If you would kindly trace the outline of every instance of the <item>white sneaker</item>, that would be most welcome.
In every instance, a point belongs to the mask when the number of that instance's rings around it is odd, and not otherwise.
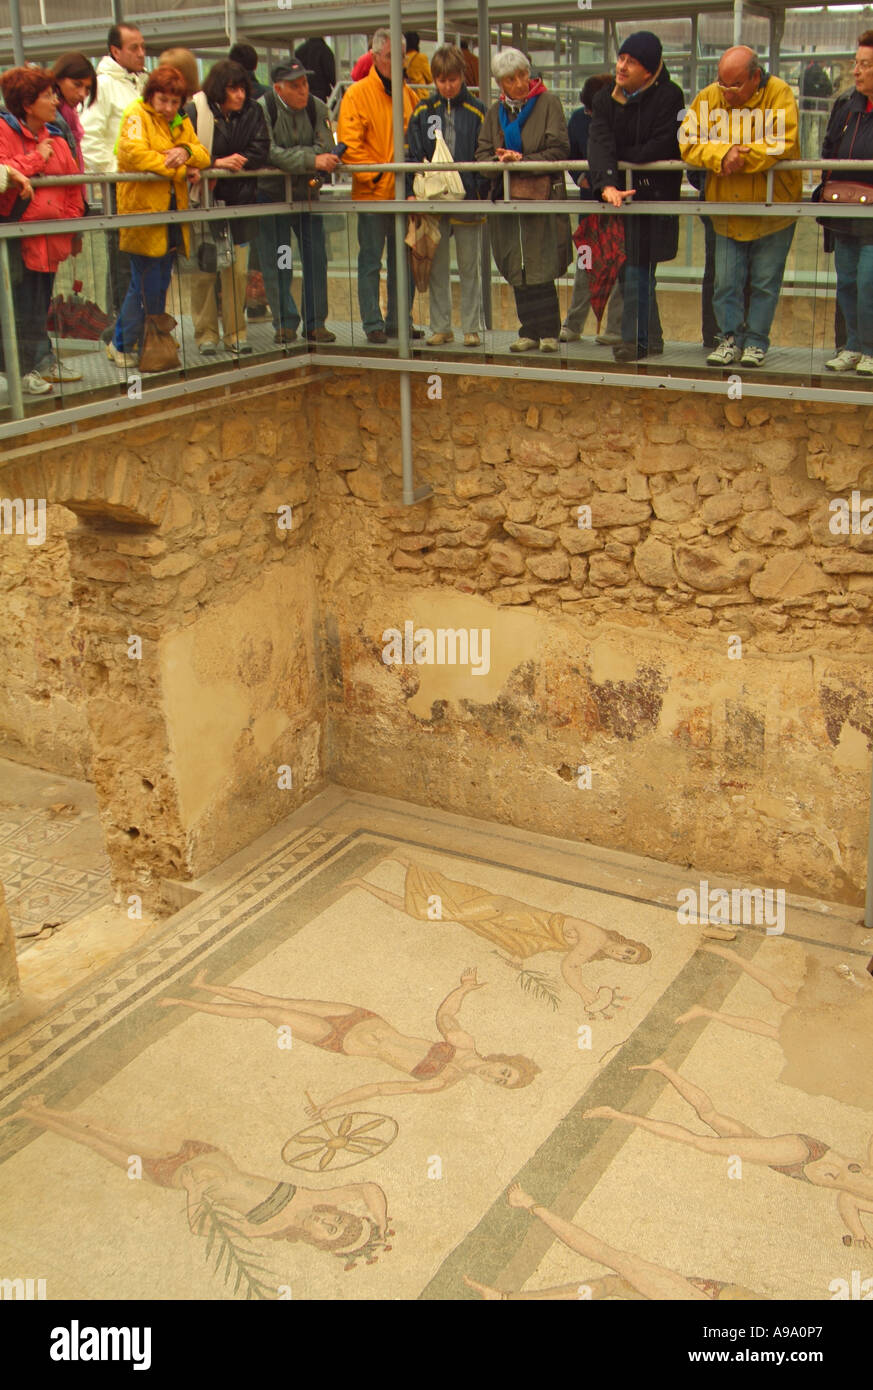
[[[550,337],[540,339],[540,352],[553,353],[558,351],[559,344],[557,339]]]
[[[742,354],[733,337],[729,336],[725,339],[706,357],[707,365],[720,366],[730,365],[740,361]]]
[[[620,344],[623,340],[620,333],[605,332],[595,335],[595,342],[600,345],[613,346]]]
[[[123,368],[136,367],[138,359],[135,355],[123,352],[116,347],[113,341],[106,345],[106,353],[108,358],[118,366]]]
[[[869,376],[873,377],[873,355],[862,355],[855,369],[858,375]]]
[[[41,364],[37,369],[39,374],[45,381],[62,383],[82,380],[82,373],[61,363],[55,357]]]
[[[538,349],[539,345],[538,340],[525,337],[520,337],[509,345],[509,351],[516,353],[520,353],[527,352]]]
[[[825,363],[826,369],[837,372],[842,372],[854,370],[862,359],[862,354],[845,348],[837,352],[834,357]]]
[[[50,382],[46,381],[38,372],[34,370],[22,377],[22,390],[24,394],[35,396],[47,394],[52,392],[53,388]]]
[[[560,329],[559,340],[564,343],[579,341],[582,335],[567,327],[563,327]]]
[[[741,366],[756,368],[762,365],[766,356],[766,350],[753,345],[749,345],[743,349],[742,355],[740,361]]]

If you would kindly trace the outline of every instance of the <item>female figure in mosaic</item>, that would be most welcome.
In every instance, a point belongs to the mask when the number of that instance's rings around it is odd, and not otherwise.
[[[402,1033],[379,1015],[367,1009],[346,1003],[271,996],[244,988],[208,984],[200,971],[192,985],[229,1002],[218,1003],[169,998],[159,1001],[164,1006],[181,1005],[198,1011],[231,1018],[260,1018],[277,1027],[290,1027],[292,1037],[323,1049],[349,1056],[374,1058],[406,1074],[409,1080],[373,1083],[349,1090],[320,1106],[310,1106],[306,1112],[318,1116],[330,1110],[379,1096],[428,1093],[445,1090],[472,1075],[505,1089],[528,1086],[540,1069],[533,1061],[521,1055],[479,1054],[473,1037],[460,1027],[458,1014],[467,994],[485,985],[478,981],[475,968],[463,972],[459,986],[449,993],[437,1009],[435,1022],[442,1041],[436,1042]]]
[[[649,1064],[630,1068],[634,1070],[653,1070],[663,1075],[696,1112],[700,1120],[716,1133],[716,1138],[694,1132],[674,1123],[620,1111],[608,1106],[599,1107],[585,1111],[585,1118],[618,1120],[703,1152],[768,1166],[774,1171],[798,1181],[837,1192],[837,1209],[849,1234],[843,1237],[844,1244],[873,1249],[873,1237],[869,1236],[862,1221],[862,1213],[873,1213],[873,1137],[869,1143],[864,1162],[844,1156],[824,1142],[799,1132],[764,1136],[734,1118],[717,1112],[711,1099],[703,1090],[688,1082],[659,1058]]]
[[[143,1179],[157,1186],[182,1190],[187,1194],[187,1218],[191,1230],[201,1233],[208,1207],[231,1215],[234,1235],[245,1240],[265,1239],[304,1243],[352,1262],[363,1255],[370,1261],[389,1235],[386,1193],[375,1183],[352,1183],[313,1191],[243,1170],[217,1145],[185,1138],[177,1149],[144,1144],[141,1139],[107,1130],[75,1113],[48,1108],[40,1096],[28,1098],[17,1112],[2,1122],[25,1120],[91,1149],[129,1174],[132,1160],[139,1158]]]
[[[797,988],[792,988],[771,970],[759,964],[758,957],[772,945],[764,942],[757,956],[750,961],[728,947],[708,946],[701,948],[731,963],[765,988],[776,1001],[788,1006],[778,1024],[752,1017],[730,1014],[696,1005],[675,1020],[679,1025],[702,1017],[751,1034],[772,1038],[780,1044],[786,1063],[779,1080],[814,1095],[825,1094],[844,1103],[873,1111],[873,980],[861,964],[855,971],[843,964],[831,969],[810,953],[804,953],[805,976]]]
[[[590,1018],[621,1007],[622,996],[612,987],[591,988],[582,977],[585,965],[606,958],[629,965],[643,964],[651,959],[651,950],[645,944],[585,920],[557,912],[551,912],[465,882],[452,879],[439,871],[414,862],[399,851],[391,855],[407,868],[403,898],[356,876],[348,881],[349,886],[359,887],[391,906],[431,926],[437,921],[453,921],[469,929],[498,947],[513,968],[520,968],[526,959],[544,952],[558,952],[562,955],[561,972],[568,985],[581,997]],[[439,917],[434,916],[434,903],[438,904]]]
[[[549,1228],[568,1249],[615,1271],[612,1275],[578,1281],[546,1289],[526,1292],[504,1292],[464,1276],[465,1283],[487,1300],[533,1301],[552,1300],[599,1300],[612,1298],[621,1300],[722,1301],[758,1300],[762,1296],[740,1285],[699,1277],[684,1277],[670,1269],[609,1245],[580,1226],[565,1220],[540,1204],[516,1183],[508,1189],[507,1199],[510,1206],[527,1210]]]

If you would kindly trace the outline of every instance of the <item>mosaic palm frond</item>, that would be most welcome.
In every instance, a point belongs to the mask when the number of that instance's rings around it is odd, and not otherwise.
[[[493,951],[508,965],[512,965],[516,972],[516,978],[522,990],[537,999],[549,1004],[553,1011],[557,1011],[560,1000],[560,995],[557,988],[558,982],[551,976],[544,972],[524,967],[518,967],[499,951]]]
[[[274,1299],[280,1282],[267,1267],[258,1263],[258,1254],[247,1239],[241,1235],[239,1228],[229,1215],[204,1198],[200,1198],[200,1209],[194,1228],[196,1235],[206,1238],[205,1256],[214,1273],[222,1275],[225,1286],[234,1278],[233,1295],[245,1287],[245,1301]]]

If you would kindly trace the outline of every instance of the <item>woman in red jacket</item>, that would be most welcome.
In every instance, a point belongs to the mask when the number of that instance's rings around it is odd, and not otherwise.
[[[0,161],[34,181],[34,195],[26,204],[21,221],[61,220],[83,216],[84,200],[81,185],[41,186],[38,175],[74,175],[80,171],[60,130],[53,122],[57,107],[52,73],[42,68],[13,68],[0,75],[0,89],[7,110],[0,112]],[[74,234],[60,231],[21,239],[21,276],[13,291],[22,386],[25,394],[42,395],[52,390],[51,385],[34,370],[37,352],[43,341],[57,267],[73,252]],[[0,215],[9,214],[15,203],[15,190],[0,197]]]

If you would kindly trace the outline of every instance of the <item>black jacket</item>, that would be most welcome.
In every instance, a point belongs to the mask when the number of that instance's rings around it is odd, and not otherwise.
[[[326,103],[336,83],[336,69],[334,53],[322,37],[309,38],[295,50],[295,56],[312,75],[309,80],[310,92]]]
[[[618,162],[645,163],[680,158],[678,142],[679,112],[684,106],[683,93],[662,64],[653,84],[640,94],[622,102],[613,95],[615,88],[604,87],[595,95],[588,141],[589,177],[592,187],[597,194],[610,185],[624,190],[628,175],[618,170]],[[673,259],[678,252],[678,216],[624,217],[625,249],[630,264],[643,265]],[[682,177],[682,170],[653,172],[635,171],[630,176],[637,193],[631,203],[679,200]]]
[[[821,153],[823,159],[873,159],[873,112],[866,112],[867,98],[855,90],[837,97],[830,115]],[[873,241],[873,201],[858,218],[823,220],[823,226],[833,235],[856,240]],[[869,170],[828,171],[827,179],[873,184],[873,167]]]
[[[455,161],[460,162],[475,162],[477,144],[486,112],[485,106],[468,92],[463,83],[457,97],[451,100],[455,133]],[[436,140],[429,134],[429,124],[435,115],[440,121],[439,129],[445,138],[445,115],[448,102],[436,92],[426,97],[415,109],[409,121],[407,134],[409,162],[420,163],[432,159]],[[480,195],[480,186],[487,186],[484,177],[471,172],[461,173],[466,199],[477,199]],[[413,192],[413,174],[407,177],[407,196]]]
[[[209,103],[215,123],[211,156],[213,162],[234,153],[244,154],[247,159],[246,169],[259,169],[269,165],[269,134],[262,110],[256,101],[248,99],[240,112],[223,115],[217,105]],[[257,201],[258,179],[222,179],[216,183],[215,196],[229,206],[249,206]],[[186,105],[185,111],[197,131],[198,112],[193,102]]]

